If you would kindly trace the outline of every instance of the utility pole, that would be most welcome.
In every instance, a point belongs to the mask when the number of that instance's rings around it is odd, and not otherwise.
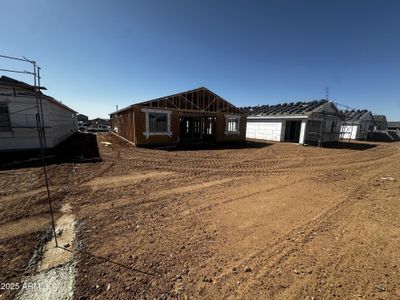
[[[327,86],[326,89],[326,94],[325,98],[328,102],[329,100],[329,86]]]

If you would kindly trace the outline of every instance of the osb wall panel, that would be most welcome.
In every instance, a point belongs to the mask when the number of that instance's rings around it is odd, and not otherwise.
[[[239,141],[244,141],[246,138],[246,128],[247,118],[245,115],[241,115],[239,127],[239,133],[240,131],[240,135],[234,134],[225,135],[226,123],[226,121],[225,114],[219,114],[217,115],[216,124],[216,141],[218,142]]]
[[[135,131],[134,116],[134,112],[131,110],[126,110],[121,116],[121,128],[120,135],[131,141],[135,143]]]
[[[171,129],[172,135],[170,136],[165,135],[159,136],[149,136],[148,138],[143,134],[146,130],[146,121],[145,112],[140,111],[143,107],[148,109],[148,107],[135,106],[137,107],[134,107],[135,113],[136,137],[136,144],[145,146],[148,145],[171,145],[175,144],[179,142],[179,114],[175,110],[169,109],[168,110],[172,111],[171,118],[170,123],[171,121]],[[163,110],[158,108],[157,108],[159,110]]]
[[[148,107],[138,106],[133,107],[120,113],[121,119],[112,118],[112,128],[117,127],[118,129],[118,134],[139,146],[160,145],[173,145],[179,143],[180,125],[180,115],[188,115],[178,110],[168,109],[171,113],[171,129],[172,135],[151,136],[147,137],[144,133],[146,130],[146,113],[141,111],[144,108],[148,109]],[[239,141],[244,141],[246,133],[246,115],[241,115],[240,122],[240,134],[225,135],[226,124],[225,113],[221,113],[216,116],[216,142]],[[164,110],[160,108],[156,108],[159,110]]]

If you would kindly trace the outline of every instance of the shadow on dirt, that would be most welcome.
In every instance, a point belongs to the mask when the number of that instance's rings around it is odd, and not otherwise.
[[[344,149],[361,151],[371,149],[376,147],[378,145],[368,143],[354,142],[350,142],[342,141],[344,142],[339,142],[325,143],[323,147],[325,148],[340,149]]]
[[[76,133],[53,149],[48,149],[45,154],[46,165],[69,163],[78,163],[97,162],[101,160],[97,143],[96,135],[91,133],[84,133],[78,132]],[[42,162],[40,150],[35,150],[33,151],[18,151],[2,153],[0,160],[0,170],[16,169],[30,167],[38,167],[42,166]]]
[[[253,141],[244,141],[242,142],[220,142],[218,143],[214,142],[182,143],[175,146],[165,147],[157,147],[153,149],[171,151],[190,151],[213,150],[218,150],[241,149],[262,148],[273,145],[272,143]]]

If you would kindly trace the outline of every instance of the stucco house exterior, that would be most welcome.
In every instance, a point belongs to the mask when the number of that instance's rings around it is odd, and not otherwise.
[[[37,126],[37,100],[34,87],[26,83],[4,76],[0,77],[0,151],[34,150],[40,148]],[[39,92],[42,105],[47,148],[53,148],[73,134],[77,129],[77,121],[76,116],[77,112],[62,103],[51,97]]]

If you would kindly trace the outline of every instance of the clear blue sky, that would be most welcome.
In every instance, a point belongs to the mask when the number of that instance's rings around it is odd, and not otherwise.
[[[0,54],[23,56],[37,60],[42,68],[42,84],[48,88],[47,93],[82,113],[94,117],[107,117],[117,104],[121,107],[137,102],[202,86],[206,86],[237,106],[278,103],[288,101],[320,99],[325,97],[325,87],[329,86],[331,100],[356,108],[369,109],[378,114],[386,114],[390,120],[400,120],[400,1],[335,0],[223,1],[185,0],[101,1],[14,0],[1,2],[2,26]],[[11,66],[0,59],[0,66]],[[19,79],[30,80],[18,75]]]

